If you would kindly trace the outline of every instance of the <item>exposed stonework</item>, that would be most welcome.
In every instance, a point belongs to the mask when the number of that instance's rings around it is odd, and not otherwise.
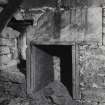
[[[10,65],[10,62],[14,64],[12,61],[17,59],[18,55],[17,46],[17,39],[16,38],[18,37],[20,33],[15,30],[11,29],[13,28],[7,27],[2,31],[0,39],[0,64],[1,68],[2,68],[7,65]]]
[[[67,90],[63,84],[57,81],[55,81],[51,83],[44,88],[39,91],[34,93],[27,97],[18,96],[20,95],[19,89],[20,89],[17,85],[16,88],[17,86],[18,97],[4,97],[0,100],[0,104],[5,105],[81,105],[81,102],[73,100],[72,99],[69,95],[68,91]],[[10,90],[8,86],[8,83],[6,86],[8,87],[7,90],[11,91]],[[15,89],[13,88],[12,88],[13,90]],[[22,92],[21,94],[23,94]]]
[[[9,27],[4,27],[6,28],[2,31],[0,39],[0,104],[3,105],[7,105],[10,99],[11,100],[12,98],[19,97],[25,97],[26,95],[26,84],[25,75],[21,73],[18,67],[19,60],[18,57],[17,39],[19,37],[20,33],[17,31]]]
[[[81,97],[81,101],[83,104],[84,105],[103,105],[105,100],[105,95],[104,91],[105,85],[104,71],[105,53],[105,47],[100,45],[102,45],[102,9],[101,7],[97,7],[93,6],[88,8],[86,7],[82,8],[72,8],[72,16],[70,15],[70,11],[65,11],[67,10],[61,11],[61,22],[60,33],[59,37],[54,39],[51,34],[53,33],[53,31],[49,29],[50,30],[46,31],[48,23],[50,24],[50,22],[49,21],[46,25],[46,17],[47,13],[45,12],[46,15],[42,15],[42,16],[38,21],[40,27],[36,28],[37,27],[37,23],[35,27],[31,27],[29,28],[27,33],[28,37],[28,41],[32,41],[33,39],[38,41],[39,39],[39,43],[45,42],[58,41],[72,42],[76,43],[75,42],[79,43],[79,61],[80,79],[80,85]],[[56,31],[53,35],[57,34]],[[36,33],[40,32],[40,34],[38,34]],[[50,32],[50,34],[48,33],[45,32]],[[82,17],[81,15],[82,13]]]
[[[87,101],[87,104],[92,105],[102,105],[105,101],[105,91],[104,93],[105,85],[105,46],[99,46],[96,44],[91,45],[91,44],[89,45],[80,45],[80,52],[79,50],[80,54],[79,53],[80,57],[80,64],[79,62],[80,70],[80,83],[81,93],[81,97],[83,101],[83,102],[85,105]]]
[[[3,105],[8,105],[8,103],[9,103],[11,99],[18,97],[26,97],[26,83],[24,75],[19,72],[15,72],[11,73],[13,72],[7,72],[9,71],[6,72],[1,70],[0,73],[0,104]],[[7,104],[4,104],[5,103]]]
[[[86,6],[82,8],[72,8],[71,11],[67,10],[62,10],[59,12],[52,8],[53,9],[45,9],[44,12],[37,13],[33,15],[34,21],[34,26],[31,26],[27,29],[25,34],[27,34],[28,41],[28,45],[33,39],[41,42],[43,41],[47,42],[52,40],[67,41],[75,43],[79,43],[79,62],[80,78],[81,100],[82,104],[85,105],[104,105],[105,103],[105,50],[105,46],[98,46],[103,43],[102,42],[102,8],[98,6],[98,7],[94,6],[87,8],[87,6]],[[17,105],[21,104],[25,105],[29,105],[29,101],[26,101],[26,99],[16,98],[17,97],[25,97],[25,91],[26,93],[25,87],[26,87],[24,74],[20,73],[18,68],[17,65],[19,63],[18,59],[17,46],[17,37],[19,37],[20,33],[13,29],[9,27],[5,27],[1,34],[0,41],[0,104],[4,105],[3,101],[7,102],[10,105]],[[70,105],[71,103],[70,104],[71,99],[69,95],[66,91],[67,91],[63,86],[62,84],[58,83],[53,83],[48,86],[47,89],[45,88],[35,94],[33,94],[33,99],[35,100],[30,104],[35,105],[39,104],[42,105]],[[54,63],[54,67],[60,63],[59,59],[55,57]],[[26,49],[26,45],[22,46],[20,48],[24,47],[23,50],[24,56]],[[91,44],[84,44],[86,43],[81,44],[81,42],[87,42]],[[58,81],[59,77],[59,72],[56,78]],[[59,68],[55,68],[55,69],[59,71]],[[9,103],[8,99],[12,101]],[[26,44],[26,40],[23,40],[25,43]],[[49,93],[53,91],[55,93]],[[26,59],[26,56],[23,57]],[[58,16],[57,18],[57,14],[59,14]],[[64,93],[62,90],[64,89]],[[74,103],[72,104],[76,104],[78,103]],[[69,13],[72,12],[72,14]]]
[[[15,46],[15,40],[12,39],[0,38],[0,46],[7,46],[12,47],[10,46]]]
[[[95,42],[95,41],[101,44],[102,42],[102,8],[100,7],[92,7],[86,8],[88,7],[83,7],[82,9],[78,7],[79,8],[72,8],[71,11],[67,10],[61,10],[58,14],[60,13],[61,14],[57,17],[56,18],[59,18],[59,21],[56,20],[55,17],[55,13],[54,15],[55,10],[47,10],[43,13],[44,12],[40,13],[39,11],[39,15],[37,12],[36,15],[32,17],[34,18],[37,17],[37,19],[33,21],[37,22],[35,23],[37,24],[33,27],[28,28],[27,32],[28,40],[36,40],[34,39],[41,41],[47,41],[55,39],[56,40],[66,41],[77,42],[83,42],[81,41],[90,42]],[[57,25],[55,23],[59,24],[57,28]],[[56,39],[55,36],[58,36]],[[55,19],[55,21],[53,20]],[[60,24],[60,28],[59,26]]]
[[[82,105],[80,103],[73,100],[72,99],[69,95],[68,91],[67,90],[63,84],[59,82],[55,81],[51,83],[47,86],[39,91],[40,92],[34,93],[34,91],[32,96],[31,96],[33,100],[32,102],[31,100],[31,105],[71,105],[69,104],[74,105]]]
[[[14,39],[18,37],[19,37],[20,34],[21,33],[15,30],[10,27],[5,27],[1,34],[2,37],[3,35],[3,38]]]

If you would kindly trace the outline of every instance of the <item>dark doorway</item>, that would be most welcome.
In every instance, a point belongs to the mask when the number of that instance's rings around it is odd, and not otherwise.
[[[72,95],[72,86],[73,88],[72,83],[72,46],[70,45],[35,45],[35,47],[36,47],[42,51],[43,52],[45,52],[52,56],[56,56],[60,58],[60,77],[61,75],[60,79],[61,77],[61,82],[65,85],[72,97],[73,93]]]

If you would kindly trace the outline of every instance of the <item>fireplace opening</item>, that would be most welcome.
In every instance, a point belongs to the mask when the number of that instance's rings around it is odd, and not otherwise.
[[[58,70],[59,73],[58,73],[60,76],[60,81],[65,85],[69,92],[71,96],[73,95],[72,92],[73,92],[72,89],[73,91],[72,86],[73,88],[72,84],[73,80],[72,79],[72,46],[70,45],[35,45],[36,48],[42,52],[43,52],[51,56],[52,57],[57,57],[59,60],[54,64],[53,62],[53,67],[54,65],[57,66],[61,66],[59,67],[54,67],[60,69],[60,73]],[[54,75],[57,75],[56,71]],[[57,62],[58,64],[58,65],[56,64]],[[41,56],[40,54],[39,56]],[[55,71],[54,69],[53,71]],[[46,60],[45,61],[46,63]]]

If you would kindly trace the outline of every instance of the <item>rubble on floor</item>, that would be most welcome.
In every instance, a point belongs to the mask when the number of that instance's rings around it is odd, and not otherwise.
[[[27,96],[28,97],[16,97],[9,100],[8,98],[4,99],[6,100],[1,102],[4,103],[1,105],[79,105],[82,103],[72,100],[72,98],[69,94],[67,90],[63,84],[57,81],[55,81],[51,83],[44,88],[40,90],[39,91]]]
[[[26,84],[25,75],[18,71],[14,71],[14,73],[12,70],[12,72],[4,70],[0,70],[0,105],[8,105],[11,99],[13,99],[17,97],[26,97]]]
[[[77,102],[72,100],[72,98],[69,94],[68,91],[63,84],[57,81],[55,81],[51,83],[47,86],[41,90],[36,93],[33,92],[33,94],[31,96],[33,100],[32,102],[31,100],[31,105],[77,105],[81,104]]]

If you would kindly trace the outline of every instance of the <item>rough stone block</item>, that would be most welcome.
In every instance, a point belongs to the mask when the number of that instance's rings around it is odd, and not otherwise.
[[[83,91],[81,97],[82,95],[82,100],[84,100],[88,102],[88,101],[93,102],[98,102],[96,103],[101,102],[105,102],[105,98],[104,100],[105,95],[104,91],[105,91],[104,89],[99,89],[93,88],[95,89],[91,89],[85,90]]]
[[[0,45],[7,46],[14,46],[15,44],[15,40],[11,39],[0,38]]]
[[[25,75],[20,72],[12,72],[0,70],[0,81],[5,81],[3,82],[8,81],[10,81],[16,83],[24,83],[25,81]]]
[[[10,52],[10,51],[9,47],[5,46],[0,46],[0,55],[3,54],[9,54]]]
[[[88,8],[88,14],[87,18],[88,20],[86,34],[85,40],[90,41],[88,40],[93,41],[103,42],[102,41],[102,8],[98,7],[92,7]]]
[[[4,28],[4,29],[1,34],[3,37],[11,39],[12,38],[17,38],[20,34],[21,33],[9,27],[8,27]]]
[[[30,105],[29,100],[25,98],[14,98],[16,99],[12,99],[9,104],[10,105]]]
[[[7,64],[11,61],[11,54],[6,54],[8,55],[0,55],[0,65]]]
[[[10,72],[15,72],[19,71],[17,65],[19,62],[18,60],[12,60],[6,65],[4,65],[0,66],[0,70],[2,70]]]
[[[87,103],[88,103],[87,101],[91,101],[89,102],[93,104],[91,105],[95,105],[92,103],[93,101],[97,103],[99,102],[100,103],[104,101],[105,101],[104,96],[105,98],[105,46],[101,46],[90,44],[91,45],[86,44],[88,45],[84,45],[80,47],[79,55],[80,55],[79,59],[80,63],[79,62],[80,72],[80,84],[81,94],[82,100],[86,100]]]
[[[11,98],[12,97],[24,97],[25,95],[25,82],[24,84],[20,84],[9,82],[11,81],[7,82],[4,82],[0,81],[0,99],[3,98],[4,96],[7,97]],[[0,101],[1,101],[2,100],[0,100]]]

